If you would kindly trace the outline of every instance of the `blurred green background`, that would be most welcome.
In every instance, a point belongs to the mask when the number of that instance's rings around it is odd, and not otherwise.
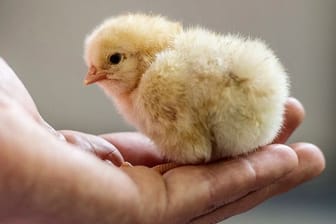
[[[334,66],[336,62],[336,0],[288,0],[222,1],[218,0],[196,1],[189,0],[183,1],[128,0],[118,1],[86,1],[0,0],[0,55],[13,67],[32,95],[43,117],[57,129],[73,129],[93,133],[99,133],[132,130],[124,121],[98,87],[92,86],[85,88],[82,83],[86,70],[82,57],[84,39],[86,34],[105,18],[125,12],[151,12],[161,14],[175,20],[182,21],[185,26],[197,24],[222,33],[236,33],[264,39],[278,55],[290,74],[291,84],[291,94],[299,99],[305,106],[307,115],[304,123],[296,132],[291,141],[309,141],[321,147],[327,157],[327,169],[320,177],[288,193],[270,200],[247,213],[228,219],[223,223],[248,223],[255,224],[300,223],[304,224],[317,223],[336,223],[336,166],[333,161],[336,157],[334,146],[336,129],[335,115],[336,109],[335,91],[336,76]]]

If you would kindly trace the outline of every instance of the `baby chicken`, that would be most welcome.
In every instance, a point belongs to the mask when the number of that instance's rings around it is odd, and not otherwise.
[[[95,29],[87,38],[85,44],[85,58],[89,71],[85,79],[86,84],[97,83],[114,102],[117,107],[127,120],[154,142],[168,160],[182,164],[192,164],[205,162],[223,157],[240,155],[254,150],[260,146],[270,143],[276,136],[283,123],[284,105],[289,92],[287,75],[278,59],[266,45],[259,40],[248,39],[233,35],[220,35],[201,28],[192,28],[184,30],[180,24],[158,16],[138,14],[129,14],[108,19]]]

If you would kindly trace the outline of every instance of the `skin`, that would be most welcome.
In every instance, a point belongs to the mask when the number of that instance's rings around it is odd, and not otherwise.
[[[89,140],[92,147],[97,146],[99,141],[108,142],[114,145],[113,151],[119,151],[125,160],[130,162],[136,166],[119,168],[115,165],[110,165],[94,156],[60,139],[40,122],[36,122],[37,110],[32,113],[26,107],[35,107],[28,101],[29,97],[27,92],[18,97],[5,90],[1,84],[0,89],[0,122],[1,126],[0,135],[0,223],[20,224],[25,223],[82,223],[214,223],[251,209],[271,197],[287,191],[319,175],[325,167],[325,161],[322,152],[315,146],[308,143],[283,144],[303,120],[303,108],[297,100],[290,98],[287,103],[286,123],[284,128],[276,141],[249,155],[234,159],[228,159],[204,165],[176,167],[162,175],[147,166],[153,166],[164,162],[155,150],[154,146],[142,135],[135,133],[122,133],[108,134],[93,138],[77,138],[79,143],[85,144]],[[0,60],[0,83],[7,82],[6,76],[11,71],[4,62]],[[68,131],[68,136],[86,136],[86,134]],[[10,80],[13,88],[19,87]]]

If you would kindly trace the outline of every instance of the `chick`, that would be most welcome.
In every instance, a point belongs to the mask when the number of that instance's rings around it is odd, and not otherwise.
[[[97,83],[113,101],[126,120],[151,139],[168,160],[182,164],[191,164],[207,162],[214,159],[248,153],[263,145],[270,143],[276,136],[283,123],[284,105],[289,93],[288,77],[277,57],[262,41],[244,38],[237,35],[222,35],[200,28],[183,29],[179,23],[170,21],[160,16],[137,14],[128,14],[108,19],[95,29],[87,38],[85,44],[85,58],[89,71],[85,79],[86,84]]]

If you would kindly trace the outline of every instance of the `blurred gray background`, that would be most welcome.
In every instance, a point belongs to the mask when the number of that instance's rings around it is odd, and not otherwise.
[[[280,223],[336,223],[336,166],[334,162],[336,155],[334,147],[336,129],[335,115],[336,111],[335,92],[336,75],[334,67],[336,60],[336,13],[336,0],[290,0],[222,1],[218,0],[196,1],[158,1],[154,0],[122,1],[78,1],[60,0],[56,1],[34,0],[0,0],[0,55],[11,65],[22,80],[33,97],[43,117],[57,129],[73,129],[96,134],[100,133],[131,130],[97,86],[84,87],[82,83],[86,70],[82,57],[84,39],[86,34],[105,18],[125,12],[150,12],[162,14],[172,19],[182,21],[185,26],[196,24],[224,33],[232,32],[264,39],[278,55],[290,74],[292,95],[298,98],[305,106],[307,115],[304,123],[290,141],[310,141],[321,147],[327,157],[327,169],[322,176],[288,193],[270,200],[262,205],[245,214],[228,219],[225,223],[275,224]]]

